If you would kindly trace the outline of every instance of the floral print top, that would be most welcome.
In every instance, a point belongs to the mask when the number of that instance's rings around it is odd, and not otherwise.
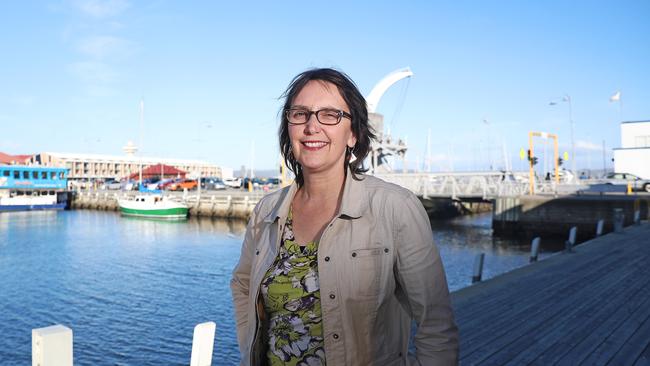
[[[325,361],[320,292],[317,263],[318,242],[310,242],[303,247],[296,243],[292,229],[292,214],[290,210],[286,223],[278,256],[272,266],[266,273],[261,285],[264,307],[269,319],[266,340],[268,347],[267,355],[268,365],[315,366],[325,365]]]

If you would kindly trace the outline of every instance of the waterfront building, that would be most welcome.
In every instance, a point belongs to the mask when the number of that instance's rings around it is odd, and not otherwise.
[[[68,180],[85,180],[89,181],[111,179],[123,179],[139,172],[141,165],[143,170],[150,166],[162,164],[173,167],[194,176],[222,176],[221,168],[214,164],[198,160],[175,159],[151,157],[139,157],[131,155],[123,156],[118,156],[94,154],[43,152],[34,155],[29,159],[28,164],[50,167],[59,167],[68,168]]]
[[[0,153],[0,165],[14,165],[25,164],[31,157],[31,155],[11,155],[1,152]]]
[[[645,179],[650,179],[650,119],[643,121],[627,121],[621,123],[621,148],[614,148],[614,162],[615,172],[624,173],[629,173]]]

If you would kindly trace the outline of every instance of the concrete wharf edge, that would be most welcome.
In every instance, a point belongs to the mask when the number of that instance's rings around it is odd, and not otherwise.
[[[452,293],[452,300],[460,333],[460,359],[462,365],[524,365],[528,364],[547,365],[575,365],[579,364],[600,365],[650,365],[650,224],[628,226],[622,233],[611,233],[594,239],[575,247],[573,253],[559,253],[548,258]]]
[[[190,216],[210,217],[232,219],[247,219],[257,203],[267,192],[261,191],[230,190],[226,191],[204,191],[200,196],[195,192],[185,194],[181,192],[165,192],[164,195],[174,200],[185,203],[189,208]],[[70,208],[75,209],[83,209],[106,210],[114,211],[119,209],[117,200],[132,197],[142,193],[135,191],[83,191],[70,193]]]

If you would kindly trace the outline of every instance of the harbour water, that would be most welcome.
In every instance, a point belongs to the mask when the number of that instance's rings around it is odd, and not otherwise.
[[[57,212],[26,212],[0,213],[0,357],[0,365],[23,365],[31,363],[31,329],[57,324],[73,328],[75,365],[188,365],[190,359],[193,327],[200,322],[215,321],[217,326],[214,354],[214,365],[236,365],[239,359],[229,282],[231,272],[239,257],[246,222],[203,219],[191,219],[186,222],[171,222],[124,218],[115,212],[74,210]],[[453,220],[432,222],[434,238],[440,250],[451,291],[470,285],[474,258],[477,253],[486,252],[484,278],[488,278],[526,264],[529,256],[529,246],[491,238],[490,214],[461,217]],[[541,257],[549,256],[550,252],[542,252]]]

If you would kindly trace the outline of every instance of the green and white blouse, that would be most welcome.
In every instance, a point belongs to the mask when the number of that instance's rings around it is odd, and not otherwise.
[[[265,340],[268,344],[267,359],[270,366],[284,365],[299,366],[318,366],[325,365],[325,361],[321,306],[317,262],[318,242],[307,243],[304,247],[296,243],[292,229],[292,213],[290,212],[286,223],[278,256],[272,266],[266,273],[261,285],[264,307],[269,319],[268,328]]]

